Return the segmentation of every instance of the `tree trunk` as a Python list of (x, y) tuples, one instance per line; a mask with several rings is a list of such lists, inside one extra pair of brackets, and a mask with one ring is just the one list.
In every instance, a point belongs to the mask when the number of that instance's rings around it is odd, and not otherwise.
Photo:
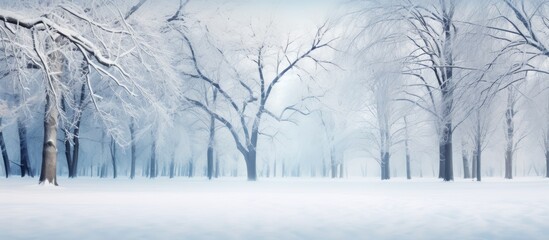
[(442, 103), (443, 107), (442, 112), (442, 118), (444, 121), (444, 125), (442, 131), (443, 149), (442, 153), (444, 154), (443, 165), (444, 172), (442, 175), (444, 181), (454, 181), (453, 172), (453, 157), (452, 138), (453, 132), (452, 119), (453, 97), (453, 89), (454, 87), (452, 83), (453, 77), (453, 58), (452, 41), (453, 35), (452, 28), (453, 6), (448, 9), (445, 1), (441, 1), (443, 14), (442, 24), (444, 35), (443, 56), (444, 64), (448, 66), (443, 68), (443, 82), (441, 83)]
[(172, 157), (169, 168), (169, 178), (174, 178), (175, 174), (175, 164), (174, 153), (172, 153)]
[(111, 157), (113, 169), (113, 177), (114, 179), (117, 178), (117, 170), (116, 151), (117, 147), (113, 137), (111, 137)]
[(336, 178), (337, 176), (337, 164), (335, 152), (335, 147), (333, 146), (332, 145), (330, 153), (331, 161), (331, 178)]
[(505, 163), (505, 179), (512, 179), (512, 165), (513, 161), (514, 143), (514, 117), (516, 113), (514, 109), (515, 99), (515, 93), (512, 84), (508, 89), (508, 96), (507, 109), (505, 114), (506, 132), (506, 140)]
[(476, 149), (476, 162), (475, 160), (476, 166), (476, 174), (477, 181), (481, 181), (481, 163), (482, 151), (481, 147), (480, 142), (477, 142)]
[(5, 177), (8, 178), (10, 174), (10, 162), (5, 143), (3, 135), (2, 126), (2, 119), (0, 116), (0, 148), (2, 155), (4, 165), (5, 169)]
[(275, 158), (273, 166), (273, 178), (276, 178), (277, 172), (277, 162), (276, 158)]
[(444, 179), (445, 177), (445, 146), (443, 140), (439, 140), (439, 178)]
[(446, 134), (447, 138), (444, 144), (444, 155), (445, 153), (444, 160), (444, 164), (445, 172), (443, 177), (445, 182), (446, 181), (452, 181), (454, 180), (453, 173), (453, 159), (452, 138), (452, 134), (453, 136), (451, 129), (452, 127), (450, 122), (449, 124), (447, 124), (445, 129), (450, 129), (448, 130), (444, 130), (445, 134)]
[(549, 178), (549, 149), (546, 149), (545, 155), (546, 161), (546, 177)]
[(45, 114), (44, 129), (44, 140), (42, 156), (42, 162), (41, 173), (39, 181), (41, 183), (47, 183), (57, 185), (56, 176), (57, 138), (57, 134), (58, 110), (56, 106), (56, 99), (54, 94), (52, 90), (48, 90), (46, 96)]
[(409, 141), (408, 124), (407, 119), (408, 118), (404, 117), (405, 129), (405, 137), (404, 142), (405, 146), (406, 164), (406, 173), (407, 179), (411, 179), (411, 164), (409, 146)]
[(463, 168), (464, 172), (464, 178), (467, 179), (471, 177), (470, 174), (469, 163), (468, 156), (466, 151), (462, 151)]
[(381, 152), (382, 158), (382, 180), (386, 180), (390, 179), (390, 154), (387, 152), (383, 152), (382, 154)]
[[(58, 50), (54, 50), (52, 53), (48, 54), (49, 63), (51, 63), (50, 70), (47, 74), (53, 74), (47, 77), (50, 83), (45, 83), (46, 87), (46, 98), (44, 122), (44, 135), (42, 155), (42, 163), (39, 183), (47, 183), (57, 185), (56, 173), (57, 153), (57, 129), (59, 112), (57, 107), (59, 102), (58, 96), (59, 90), (58, 84), (60, 75), (63, 71), (63, 56)], [(55, 40), (57, 42), (59, 38)]]
[(131, 158), (130, 175), (130, 179), (134, 179), (135, 178), (136, 162), (136, 148), (135, 129), (135, 125), (134, 120), (135, 119), (131, 118), (130, 128), (131, 146)]
[[(74, 175), (73, 172), (73, 160), (71, 154), (72, 147), (70, 143), (70, 128), (66, 125), (67, 126), (63, 126), (64, 136), (65, 156), (67, 163), (68, 173), (68, 177), (70, 178)], [(65, 113), (63, 114), (68, 114), (66, 106), (66, 101), (64, 96), (62, 96), (61, 99), (61, 110)]]
[(505, 179), (511, 179), (513, 178), (512, 171), (512, 164), (513, 154), (512, 149), (508, 148), (507, 147), (505, 154)]
[(189, 158), (188, 169), (188, 176), (189, 178), (193, 177), (194, 164), (193, 161), (195, 161), (191, 158), (190, 160)]
[[(257, 149), (259, 133), (259, 123), (261, 119), (261, 114), (259, 114), (263, 111), (260, 111), (255, 120), (252, 129), (250, 141), (250, 145), (247, 146), (248, 150), (245, 154), (245, 159), (247, 171), (247, 177), (248, 181), (256, 181), (257, 179), (257, 168), (256, 164), (257, 160)], [(264, 109), (264, 105), (261, 106), (260, 109)]]
[(406, 154), (406, 171), (407, 179), (411, 179), (411, 172), (410, 159), (410, 155), (408, 154)]
[(218, 152), (216, 152), (215, 157), (215, 172), (214, 176), (215, 178), (219, 178), (220, 176), (220, 162)]
[(341, 159), (339, 175), (340, 178), (344, 178), (344, 162), (342, 157)]
[(246, 160), (247, 176), (248, 181), (256, 181), (257, 179), (256, 160), (257, 154), (255, 148), (253, 148), (249, 150), (249, 151), (246, 158), (244, 159)]
[(149, 171), (149, 178), (156, 178), (157, 174), (157, 170), (156, 169), (157, 165), (156, 160), (156, 142), (154, 139), (151, 146), (151, 154)]
[(73, 175), (69, 177), (76, 178), (78, 174), (79, 150), (79, 145), (80, 147), (79, 141), (80, 137), (79, 133), (80, 131), (81, 121), (84, 109), (84, 102), (86, 95), (86, 85), (84, 82), (81, 87), (81, 91), (80, 96), (78, 109), (76, 110), (77, 112), (75, 127), (73, 131), (73, 141), (74, 147), (73, 145), (72, 164), (72, 171)]
[(23, 123), (19, 118), (17, 121), (19, 137), (20, 145), (20, 159), (21, 177), (23, 177), (27, 174), (32, 177), (34, 177), (34, 176), (30, 167), (30, 164), (28, 151), (27, 136), (27, 132), (26, 128)]
[(207, 151), (207, 176), (209, 180), (213, 177), (214, 161), (213, 156), (214, 158), (214, 149), (215, 129), (215, 119), (212, 115), (210, 118), (210, 128), (209, 141)]

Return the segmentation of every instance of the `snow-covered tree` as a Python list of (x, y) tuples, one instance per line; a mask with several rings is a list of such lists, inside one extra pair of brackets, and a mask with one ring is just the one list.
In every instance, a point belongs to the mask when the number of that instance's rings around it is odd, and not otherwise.
[[(217, 33), (211, 28), (199, 24), (192, 26), (192, 20), (182, 15), (174, 18), (174, 22), (184, 22), (179, 25), (175, 24), (174, 28), (178, 31), (185, 46), (190, 68), (183, 71), (185, 75), (196, 83), (205, 83), (217, 91), (217, 102), (216, 109), (212, 108), (205, 103), (200, 96), (186, 95), (186, 100), (192, 105), (201, 109), (226, 127), (233, 139), (246, 164), (248, 180), (253, 181), (257, 179), (257, 152), (260, 135), (270, 135), (261, 131), (261, 124), (266, 116), (279, 121), (291, 121), (290, 117), (294, 114), (309, 114), (309, 110), (302, 108), (303, 102), (314, 100), (314, 97), (304, 96), (294, 103), (290, 103), (284, 107), (276, 109), (272, 107), (276, 95), (280, 94), (279, 86), (286, 82), (297, 81), (301, 77), (313, 76), (308, 72), (309, 66), (325, 68), (332, 64), (319, 54), (329, 50), (334, 39), (329, 36), (330, 25), (326, 22), (311, 32), (306, 41), (297, 41), (292, 35), (280, 36), (267, 30), (265, 34), (256, 32), (251, 28), (251, 37), (247, 37), (248, 33), (237, 32), (235, 38), (253, 43), (250, 45), (240, 47), (238, 42), (230, 42), (228, 35), (236, 33)], [(203, 37), (202, 43), (195, 32), (201, 32)], [(220, 40), (226, 40), (221, 45)], [(224, 38), (215, 38), (224, 35)]]
[[(15, 3), (0, 9), (1, 27), (1, 37), (9, 52), (23, 52), (11, 61), (31, 67), (25, 71), (37, 71), (42, 74), (31, 83), (37, 83), (45, 93), (44, 142), (40, 182), (47, 182), (57, 184), (56, 174), (57, 156), (57, 129), (60, 123), (66, 121), (67, 117), (62, 109), (76, 105), (63, 104), (62, 98), (71, 94), (71, 81), (79, 81), (78, 87), (85, 83), (93, 108), (103, 121), (113, 120), (112, 116), (102, 109), (104, 98), (121, 99), (134, 97), (139, 95), (152, 101), (152, 94), (141, 84), (147, 71), (152, 69), (148, 59), (152, 58), (147, 46), (143, 43), (141, 34), (136, 33), (118, 7), (109, 2), (104, 2), (58, 3), (52, 2), (29, 4), (31, 3)], [(83, 69), (82, 77), (75, 79), (65, 79), (66, 73), (73, 73)], [(13, 79), (23, 86), (30, 83), (19, 78)], [(108, 132), (116, 137), (115, 131)], [(102, 89), (95, 88), (102, 85)]]

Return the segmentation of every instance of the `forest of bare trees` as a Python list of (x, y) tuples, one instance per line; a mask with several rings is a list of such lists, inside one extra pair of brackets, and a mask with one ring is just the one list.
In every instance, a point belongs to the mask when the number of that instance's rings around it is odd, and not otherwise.
[(446, 0), (343, 1), (334, 3), (329, 15), (311, 15), (306, 22), (293, 22), (288, 14), (271, 15), (250, 11), (245, 15), (233, 11), (240, 3), (208, 3), (186, 0), (157, 3), (151, 0), (114, 1), (57, 1), (5, 1), (0, 3), (0, 132), (1, 168), (6, 177), (37, 177), (40, 183), (58, 184), (61, 177), (170, 177), (245, 177), (251, 181), (269, 177), (375, 177), (384, 180), (394, 178), (438, 177), (445, 181), (464, 178), (498, 177), (508, 179), (525, 176), (549, 176), (549, 36), (549, 1), (531, 0), (450, 1)]

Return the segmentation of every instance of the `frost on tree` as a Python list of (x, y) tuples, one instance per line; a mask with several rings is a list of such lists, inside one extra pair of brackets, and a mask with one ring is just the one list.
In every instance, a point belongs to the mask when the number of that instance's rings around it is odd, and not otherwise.
[[(131, 55), (142, 49), (139, 45), (139, 38), (130, 25), (114, 8), (110, 8), (110, 3), (89, 6), (64, 3), (57, 5), (49, 1), (32, 9), (26, 9), (16, 4), (12, 9), (0, 9), (0, 20), (3, 22), (0, 35), (8, 51), (20, 51), (24, 53), (11, 60), (35, 67), (29, 67), (24, 71), (41, 71), (40, 78), (30, 83), (14, 77), (21, 85), (34, 84), (41, 86), (45, 94), (44, 133), (40, 182), (53, 184), (57, 185), (56, 172), (58, 146), (57, 142), (59, 125), (67, 120), (66, 111), (72, 105), (63, 103), (62, 97), (70, 95), (69, 80), (64, 78), (65, 73), (75, 71), (74, 66), (78, 66), (77, 70), (86, 69), (83, 73), (79, 86), (86, 89), (95, 111), (106, 121), (110, 117), (101, 110), (101, 101), (106, 97), (126, 97), (135, 96), (139, 93), (145, 93), (145, 89), (138, 84), (139, 77), (132, 75), (131, 64), (138, 62), (147, 62), (140, 59), (144, 55)], [(99, 83), (111, 89), (110, 93), (104, 93), (103, 97), (94, 92), (95, 88)], [(72, 136), (69, 132), (65, 130), (65, 135)], [(123, 94), (116, 89), (123, 89)]]
[[(301, 107), (304, 102), (314, 100), (315, 96), (304, 96), (300, 102), (285, 107), (279, 112), (274, 112), (270, 107), (270, 101), (277, 96), (277, 88), (281, 82), (288, 81), (295, 72), (308, 73), (303, 67), (308, 63), (322, 68), (334, 64), (329, 61), (323, 59), (316, 54), (330, 48), (333, 41), (328, 34), (330, 27), (329, 23), (324, 23), (313, 32), (310, 41), (301, 44), (288, 36), (282, 45), (278, 42), (269, 43), (265, 41), (242, 49), (245, 53), (243, 58), (239, 55), (229, 57), (230, 47), (238, 46), (237, 42), (226, 49), (209, 41), (205, 44), (193, 39), (193, 32), (188, 31), (193, 27), (190, 17), (184, 19), (179, 10), (175, 16), (168, 20), (180, 34), (182, 41), (185, 46), (189, 61), (188, 67), (181, 72), (195, 83), (203, 83), (209, 86), (217, 92), (217, 109), (212, 108), (199, 96), (186, 95), (185, 99), (191, 105), (203, 111), (225, 126), (230, 133), (238, 150), (245, 160), (248, 180), (253, 181), (257, 180), (257, 152), (260, 135), (269, 136), (270, 134), (262, 131), (261, 124), (265, 117), (269, 117), (278, 121), (291, 121), (292, 115), (297, 114), (309, 115), (310, 111)], [(220, 69), (208, 69), (208, 63), (213, 60), (203, 59), (209, 52), (213, 58), (227, 66), (230, 72), (224, 72)], [(208, 28), (197, 24), (200, 31), (205, 31), (208, 38), (216, 37)], [(244, 61), (253, 66), (255, 75), (248, 74), (249, 70)], [(214, 49), (213, 53), (207, 51)]]

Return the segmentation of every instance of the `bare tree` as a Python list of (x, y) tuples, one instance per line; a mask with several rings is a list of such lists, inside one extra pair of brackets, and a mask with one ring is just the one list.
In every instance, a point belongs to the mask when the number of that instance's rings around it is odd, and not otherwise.
[(468, 43), (464, 40), (472, 36), (466, 34), (468, 30), (463, 28), (458, 32), (461, 22), (455, 19), (463, 15), (456, 15), (458, 2), (448, 0), (417, 2), (404, 0), (388, 4), (371, 4), (364, 11), (360, 12), (361, 16), (374, 15), (362, 32), (383, 31), (378, 38), (374, 39), (367, 49), (373, 51), (372, 49), (382, 46), (398, 46), (388, 51), (405, 51), (402, 62), (404, 65), (402, 71), (403, 75), (416, 80), (409, 83), (405, 92), (405, 96), (399, 100), (410, 102), (433, 116), (439, 144), (439, 177), (447, 181), (453, 180), (453, 148), (452, 139), (453, 133), (463, 119), (455, 119), (455, 113), (458, 108), (458, 101), (461, 97), (462, 93), (458, 91), (461, 79), (477, 69), (463, 65), (473, 63), (467, 59), (460, 59), (468, 56), (457, 50), (470, 51), (461, 45)]
[[(334, 39), (328, 39), (327, 33), (330, 29), (328, 23), (324, 23), (314, 33), (313, 38), (308, 46), (300, 45), (295, 41), (289, 38), (283, 46), (279, 47), (270, 46), (265, 42), (253, 47), (246, 54), (246, 60), (255, 66), (256, 77), (244, 75), (245, 67), (238, 68), (238, 64), (229, 63), (232, 74), (225, 74), (221, 77), (215, 77), (214, 72), (207, 70), (205, 60), (200, 58), (204, 53), (192, 39), (191, 35), (184, 27), (178, 26), (173, 27), (180, 33), (189, 56), (191, 69), (183, 72), (187, 77), (204, 83), (216, 89), (218, 95), (218, 101), (222, 101), (228, 108), (223, 111), (220, 107), (216, 110), (209, 108), (203, 101), (191, 96), (185, 96), (186, 101), (192, 105), (201, 109), (225, 126), (232, 136), (238, 150), (244, 158), (246, 164), (248, 180), (253, 181), (257, 180), (257, 148), (260, 135), (271, 135), (261, 131), (261, 124), (265, 115), (279, 121), (291, 121), (290, 117), (294, 114), (310, 114), (309, 110), (300, 108), (306, 100), (314, 100), (314, 97), (304, 97), (297, 103), (285, 107), (278, 113), (272, 111), (269, 102), (275, 97), (277, 86), (282, 82), (286, 81), (292, 73), (300, 70), (307, 73), (301, 65), (309, 61), (319, 67), (324, 68), (333, 64), (314, 55), (318, 52), (329, 48)], [(227, 51), (211, 44), (208, 48), (216, 50), (219, 62), (230, 62), (226, 58)], [(173, 22), (183, 22), (174, 20)], [(252, 78), (247, 80), (242, 78)]]
[[(25, 58), (13, 60), (29, 62), (37, 66), (43, 73), (43, 87), (46, 92), (44, 126), (44, 143), (40, 181), (57, 184), (56, 174), (57, 148), (57, 127), (60, 121), (65, 119), (61, 107), (61, 99), (66, 88), (60, 76), (72, 65), (84, 65), (90, 69), (90, 73), (86, 75), (85, 79), (92, 102), (95, 108), (99, 112), (98, 96), (94, 91), (91, 73), (96, 74), (110, 80), (111, 87), (124, 89), (126, 95), (136, 96), (138, 92), (144, 94), (144, 90), (137, 82), (138, 77), (131, 75), (126, 64), (131, 63), (122, 59), (138, 57), (137, 62), (147, 62), (141, 57), (148, 56), (146, 52), (142, 55), (135, 55), (127, 54), (133, 51), (139, 51), (143, 49), (132, 29), (123, 19), (117, 19), (117, 13), (112, 12), (114, 8), (108, 8), (108, 2), (104, 5), (98, 4), (88, 8), (71, 4), (62, 4), (53, 6), (49, 5), (37, 11), (14, 12), (4, 9), (0, 10), (0, 19), (4, 23), (1, 28), (1, 37), (15, 48), (25, 52)], [(54, 14), (40, 14), (40, 10), (53, 13)], [(98, 8), (106, 7), (101, 10), (107, 10), (99, 14)], [(124, 23), (115, 25), (114, 21)]]

